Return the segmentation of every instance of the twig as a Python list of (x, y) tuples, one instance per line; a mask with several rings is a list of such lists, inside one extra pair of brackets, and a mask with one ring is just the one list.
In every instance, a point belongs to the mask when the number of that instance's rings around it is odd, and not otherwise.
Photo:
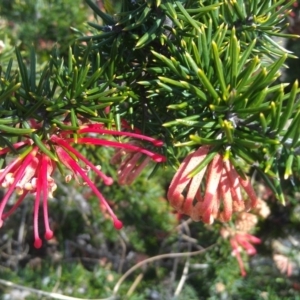
[[(186, 221), (181, 222), (181, 226), (179, 227), (177, 227), (178, 235), (177, 247), (178, 251), (176, 252), (179, 252), (179, 246), (182, 242), (182, 238), (185, 232), (186, 233), (190, 236), (190, 232), (188, 224), (188, 220)], [(171, 293), (173, 293), (173, 285), (175, 285), (176, 276), (179, 262), (179, 258), (175, 258), (177, 259), (174, 259), (173, 269), (171, 275), (171, 283), (170, 285), (171, 289)], [(191, 245), (189, 242), (187, 251), (190, 252), (191, 250)], [(174, 294), (175, 298), (176, 300), (176, 296)], [(179, 292), (180, 294), (180, 291)]]
[(171, 230), (170, 230), (165, 238), (162, 243), (160, 247), (159, 253), (160, 252), (161, 252), (167, 241), (167, 238), (172, 234), (177, 231), (177, 232), (180, 231), (183, 226), (185, 226), (185, 224), (190, 224), (192, 221), (192, 219), (190, 218), (182, 222)]
[(186, 220), (181, 223), (177, 226), (176, 226), (174, 230), (178, 230), (182, 227), (186, 227), (185, 226), (190, 224), (194, 221), (190, 218)]
[(136, 278), (132, 285), (128, 291), (126, 295), (127, 296), (131, 296), (134, 291), (139, 283), (140, 283), (143, 278), (144, 274), (142, 273), (140, 273)]
[(66, 296), (61, 294), (49, 292), (42, 291), (37, 289), (27, 287), (17, 284), (13, 283), (13, 282), (1, 279), (0, 280), (0, 284), (11, 288), (14, 288), (30, 292), (35, 294), (39, 296), (45, 296), (53, 299), (64, 300), (117, 300), (118, 298), (114, 296), (111, 296), (107, 298), (97, 299), (92, 299), (78, 298), (70, 296)]
[[(186, 280), (188, 276), (190, 261), (190, 256), (188, 256), (186, 260), (182, 275), (177, 287), (174, 294), (174, 295), (175, 300), (182, 290), (183, 287)], [(186, 236), (189, 237), (190, 237), (190, 229), (187, 222), (185, 224), (183, 227), (188, 235)], [(192, 251), (191, 250), (192, 245), (190, 241), (188, 245), (188, 251)], [(183, 236), (183, 233), (182, 234)]]
[(181, 292), (185, 282), (188, 276), (189, 267), (190, 263), (188, 258), (185, 263), (185, 264), (181, 278), (175, 291), (174, 296), (176, 300), (177, 296), (179, 296), (180, 292)]
[(190, 243), (195, 244), (197, 244), (193, 246), (197, 247), (200, 251), (200, 249), (203, 249), (203, 247), (199, 245), (198, 246), (198, 242), (197, 239), (191, 237), (182, 233), (181, 236), (182, 239)]
[(198, 250), (193, 252), (175, 253), (170, 253), (158, 255), (144, 260), (138, 263), (129, 269), (119, 280), (116, 284), (113, 291), (113, 295), (117, 295), (117, 293), (121, 285), (126, 278), (136, 270), (145, 264), (159, 260), (167, 258), (174, 258), (191, 256), (195, 256), (203, 253), (215, 246), (217, 244), (214, 244), (204, 249)]
[(16, 254), (9, 254), (3, 251), (1, 251), (1, 256), (5, 257), (6, 258), (13, 258), (19, 260), (20, 260), (27, 256), (27, 255), (29, 251), (29, 247), (26, 243), (25, 248), (21, 254), (20, 252)]
[[(179, 258), (175, 258), (173, 262), (173, 267), (171, 272), (170, 281), (170, 298), (172, 293), (173, 289), (173, 286), (175, 286), (175, 283), (177, 271), (178, 268)], [(177, 251), (175, 252), (179, 252), (179, 246), (181, 239), (182, 227), (179, 227), (178, 230), (178, 236), (176, 245)]]

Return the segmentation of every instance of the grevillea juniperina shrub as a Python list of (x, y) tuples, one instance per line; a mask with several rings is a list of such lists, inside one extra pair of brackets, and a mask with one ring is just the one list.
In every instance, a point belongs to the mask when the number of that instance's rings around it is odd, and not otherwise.
[[(25, 202), (32, 200), (34, 248), (42, 248), (41, 230), (46, 241), (56, 238), (49, 222), (48, 200), (56, 196), (59, 179), (61, 184), (86, 185), (98, 199), (103, 216), (112, 220), (117, 231), (126, 225), (113, 209), (115, 203), (118, 211), (120, 203), (104, 197), (100, 186), (119, 188), (130, 186), (150, 167), (153, 178), (164, 173), (173, 175), (166, 185), (166, 200), (177, 215), (178, 221), (190, 218), (191, 222), (200, 222), (215, 229), (237, 259), (242, 276), (247, 274), (243, 260), (247, 254), (252, 256), (257, 253), (255, 246), (264, 243), (261, 238), (255, 236), (256, 223), (263, 206), (258, 184), (264, 184), (274, 199), (284, 207), (289, 197), (284, 191), (285, 181), (298, 182), (299, 176), (300, 119), (298, 82), (283, 82), (281, 74), (287, 60), (297, 58), (273, 38), (298, 38), (294, 33), (286, 32), (289, 17), (295, 18), (296, 2), (280, 0), (218, 1), (197, 1), (149, 0), (123, 1), (120, 10), (112, 15), (105, 11), (106, 5), (99, 1), (85, 0), (95, 16), (85, 33), (75, 29), (76, 38), (67, 55), (61, 55), (57, 47), (53, 48), (51, 56), (42, 68), (36, 62), (36, 53), (32, 48), (26, 61), (17, 46), (13, 60), (5, 59), (1, 65), (0, 86), (0, 184), (4, 192), (0, 205), (0, 226)], [(109, 159), (95, 156), (97, 151), (112, 147), (116, 152), (109, 152)], [(124, 210), (134, 210), (129, 199), (122, 203)], [(40, 230), (39, 219), (44, 219), (44, 229)], [(284, 269), (291, 275), (291, 262)], [(108, 166), (108, 172), (102, 170), (102, 165)], [(277, 265), (281, 256), (276, 255)]]

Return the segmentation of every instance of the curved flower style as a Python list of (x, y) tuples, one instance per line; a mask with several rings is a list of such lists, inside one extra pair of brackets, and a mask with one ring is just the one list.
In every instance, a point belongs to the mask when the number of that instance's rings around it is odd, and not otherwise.
[[(71, 175), (66, 175), (65, 179), (68, 183), (73, 177), (80, 183), (80, 178), (87, 184), (98, 198), (101, 207), (106, 209), (112, 219), (116, 229), (121, 229), (123, 224), (116, 216), (107, 202), (96, 186), (88, 176), (88, 173), (91, 169), (95, 174), (101, 178), (105, 185), (112, 185), (113, 179), (101, 172), (99, 167), (94, 165), (72, 146), (72, 144), (94, 145), (101, 146), (110, 146), (134, 153), (135, 156), (141, 155), (145, 155), (147, 160), (153, 160), (157, 162), (165, 161), (165, 157), (161, 155), (148, 150), (133, 143), (125, 143), (113, 141), (98, 137), (97, 135), (107, 135), (124, 136), (150, 142), (156, 146), (162, 146), (162, 142), (138, 133), (126, 132), (105, 129), (103, 124), (87, 124), (80, 127), (75, 138), (72, 131), (58, 131), (50, 135), (49, 141), (42, 141), (43, 145), (42, 149), (35, 145), (33, 141), (29, 138), (21, 142), (16, 143), (12, 146), (17, 150), (26, 147), (24, 152), (17, 158), (8, 164), (4, 169), (0, 170), (0, 185), (4, 188), (8, 189), (0, 204), (0, 228), (5, 220), (17, 209), (24, 199), (30, 193), (35, 193), (34, 212), (34, 246), (39, 249), (42, 245), (42, 241), (39, 235), (38, 224), (40, 200), (42, 194), (42, 200), (45, 230), (45, 239), (52, 239), (53, 233), (49, 226), (48, 211), (48, 206), (47, 202), (57, 187), (52, 176), (56, 167), (59, 166), (60, 171), (64, 167), (71, 171)], [(8, 212), (4, 212), (7, 203), (14, 191), (20, 196), (14, 205)], [(0, 156), (10, 152), (11, 148), (8, 147), (0, 150)], [(92, 132), (93, 136), (89, 136)]]
[[(179, 212), (190, 216), (195, 221), (201, 221), (211, 224), (217, 219), (225, 223), (230, 220), (234, 212), (248, 211), (250, 209), (255, 207), (257, 203), (257, 198), (250, 182), (249, 178), (243, 179), (236, 171), (229, 159), (222, 157), (218, 152), (214, 157), (211, 162), (193, 177), (190, 176), (191, 172), (205, 159), (211, 149), (207, 146), (203, 146), (189, 155), (184, 159), (172, 180), (168, 192), (167, 197), (171, 205)], [(248, 198), (243, 198), (242, 189), (246, 192)], [(206, 180), (205, 187), (203, 190), (202, 182), (205, 177)]]

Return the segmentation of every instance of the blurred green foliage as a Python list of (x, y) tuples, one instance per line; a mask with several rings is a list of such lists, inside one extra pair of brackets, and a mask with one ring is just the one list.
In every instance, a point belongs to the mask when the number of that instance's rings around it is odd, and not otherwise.
[(59, 45), (61, 53), (65, 53), (70, 45), (74, 40), (73, 32), (71, 28), (73, 27), (79, 30), (85, 30), (86, 28), (84, 24), (87, 20), (88, 10), (85, 4), (80, 0), (2, 0), (0, 7), (0, 21), (7, 24), (2, 30), (0, 36), (7, 35), (13, 45), (19, 44), (21, 48), (26, 49), (32, 45), (39, 51), (39, 56), (46, 58), (55, 43)]

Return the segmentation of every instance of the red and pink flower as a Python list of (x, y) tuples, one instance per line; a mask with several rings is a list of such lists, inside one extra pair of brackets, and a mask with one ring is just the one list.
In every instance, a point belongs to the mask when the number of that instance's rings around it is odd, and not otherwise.
[[(72, 173), (65, 176), (67, 183), (74, 177), (78, 182), (82, 181), (87, 184), (98, 198), (102, 208), (104, 207), (110, 216), (116, 229), (121, 229), (123, 225), (114, 213), (104, 197), (87, 174), (91, 169), (97, 176), (101, 178), (104, 184), (109, 185), (113, 184), (113, 179), (107, 176), (96, 166), (74, 148), (73, 144), (92, 145), (118, 148), (119, 150), (132, 153), (136, 157), (144, 156), (146, 161), (152, 160), (156, 162), (161, 162), (165, 161), (165, 157), (144, 147), (142, 143), (130, 142), (126, 143), (106, 138), (112, 136), (127, 137), (145, 142), (149, 142), (155, 147), (164, 145), (161, 141), (146, 136), (139, 133), (113, 130), (106, 129), (103, 124), (86, 124), (81, 126), (74, 136), (72, 131), (57, 131), (51, 134), (49, 140), (43, 141), (44, 145), (44, 149), (40, 149), (29, 137), (24, 140), (13, 145), (16, 150), (24, 150), (23, 154), (21, 154), (7, 165), (4, 169), (0, 170), (0, 185), (8, 190), (5, 195), (0, 204), (0, 226), (2, 226), (4, 220), (10, 216), (19, 206), (27, 195), (31, 193), (35, 194), (34, 211), (34, 246), (39, 249), (42, 244), (38, 229), (39, 207), (42, 199), (45, 233), (45, 239), (52, 239), (53, 233), (49, 226), (48, 209), (48, 198), (51, 198), (53, 193), (57, 187), (52, 176), (56, 167), (59, 166), (60, 170), (67, 169)], [(7, 203), (14, 191), (20, 197), (8, 212), (4, 212)], [(0, 150), (0, 155), (4, 155), (11, 152), (11, 148), (8, 147)], [(123, 168), (130, 168), (126, 166), (130, 161), (122, 162)], [(141, 171), (137, 170), (135, 176)], [(144, 164), (139, 168), (144, 168)], [(49, 155), (50, 150), (52, 154)]]
[(232, 249), (232, 254), (237, 257), (236, 258), (238, 262), (240, 269), (242, 277), (246, 276), (246, 272), (245, 270), (243, 261), (240, 252), (245, 251), (247, 255), (255, 255), (257, 252), (253, 244), (260, 244), (262, 240), (250, 234), (246, 233), (236, 233), (230, 238), (230, 242)]
[[(211, 224), (217, 219), (225, 223), (230, 220), (234, 212), (248, 211), (250, 209), (255, 207), (257, 203), (257, 198), (250, 182), (250, 178), (242, 178), (237, 172), (228, 158), (224, 157), (218, 153), (214, 156), (211, 162), (205, 166), (195, 175), (191, 177), (191, 173), (202, 163), (209, 153), (211, 147), (207, 146), (202, 146), (197, 150), (189, 154), (183, 161), (173, 178), (169, 187), (167, 197), (172, 207), (179, 212), (190, 216), (195, 221), (201, 221)], [(246, 195), (243, 196), (242, 191), (243, 189)]]
[[(262, 243), (260, 239), (253, 235), (249, 233), (253, 230), (257, 221), (257, 217), (255, 215), (248, 213), (241, 213), (235, 221), (233, 228), (228, 226), (221, 228), (220, 235), (225, 239), (229, 239), (230, 244), (232, 249), (232, 255), (236, 257), (240, 270), (242, 277), (246, 276), (246, 273), (243, 260), (240, 253), (244, 252), (248, 255), (251, 256), (255, 255), (257, 252), (254, 245)], [(238, 230), (239, 227), (243, 230)]]

